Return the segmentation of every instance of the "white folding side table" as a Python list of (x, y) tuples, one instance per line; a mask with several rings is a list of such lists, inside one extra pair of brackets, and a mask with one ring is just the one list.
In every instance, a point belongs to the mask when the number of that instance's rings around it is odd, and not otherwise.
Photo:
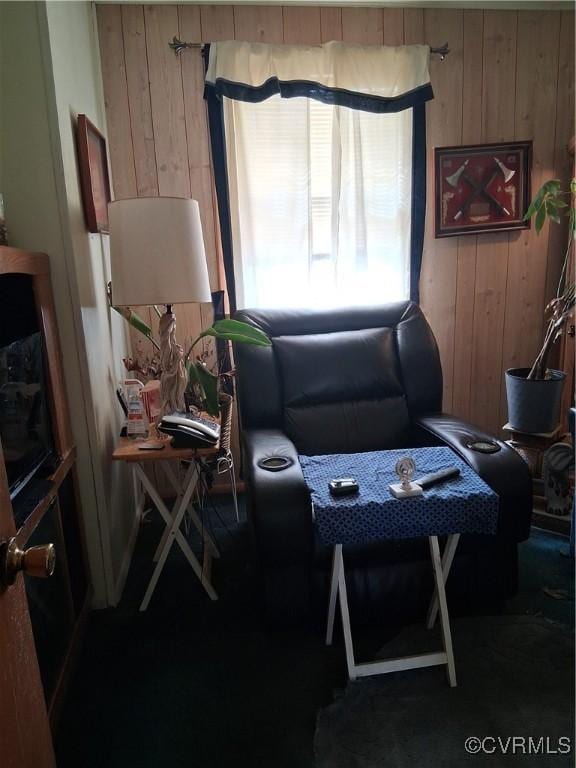
[[(448, 681), (451, 687), (455, 687), (457, 683), (445, 587), (445, 583), (460, 536), (460, 534), (453, 534), (448, 539), (442, 562), (440, 556), (438, 536), (428, 536), (435, 581), (435, 593), (428, 613), (427, 628), (432, 629), (439, 607), (444, 651), (399, 657), (364, 663), (357, 663), (354, 656), (352, 636), (349, 615), (342, 549), (342, 544), (334, 545), (326, 640), (327, 646), (332, 644), (336, 602), (337, 596), (339, 601), (346, 654), (348, 674), (350, 680), (368, 676), (437, 665), (446, 665)], [(452, 552), (449, 562), (446, 556), (448, 552)]]
[[(145, 490), (163, 518), (166, 527), (153, 559), (156, 565), (139, 610), (146, 611), (172, 546), (176, 542), (211, 600), (217, 600), (218, 596), (211, 582), (211, 570), (212, 558), (219, 558), (219, 552), (207, 529), (194, 509), (191, 503), (200, 475), (197, 459), (216, 456), (219, 448), (176, 449), (171, 446), (169, 438), (151, 441), (120, 438), (112, 457), (113, 460), (126, 462), (132, 467), (137, 513), (142, 513)], [(176, 499), (170, 511), (145, 470), (147, 463), (161, 468), (176, 493)], [(180, 529), (186, 513), (201, 536), (204, 546), (203, 562), (200, 563)], [(143, 450), (141, 446), (151, 442), (156, 443), (162, 442), (165, 448), (153, 450)], [(189, 461), (186, 471), (182, 473), (174, 468), (174, 462)]]
[[(350, 680), (367, 676), (438, 665), (445, 666), (450, 687), (456, 686), (456, 675), (446, 594), (446, 584), (461, 533), (492, 534), (496, 533), (499, 507), (497, 495), (459, 456), (445, 445), (423, 448), (299, 457), (303, 475), (311, 494), (313, 515), (319, 535), (325, 545), (333, 547), (333, 556), (326, 637), (327, 645), (332, 643), (337, 598), (340, 606), (348, 673)], [(423, 538), (428, 538), (436, 591), (428, 609), (427, 627), (432, 628), (439, 612), (443, 647), (441, 651), (360, 663), (355, 661), (344, 569), (343, 546), (383, 539)], [(457, 479), (429, 489), (422, 495), (404, 499), (394, 499), (389, 492), (389, 483), (398, 481), (394, 469), (396, 462), (408, 454), (415, 460), (419, 476), (455, 465), (461, 472)], [(335, 498), (328, 493), (329, 479), (337, 477), (354, 477), (359, 483), (359, 493), (354, 496)], [(446, 535), (448, 539), (441, 558), (438, 537)]]

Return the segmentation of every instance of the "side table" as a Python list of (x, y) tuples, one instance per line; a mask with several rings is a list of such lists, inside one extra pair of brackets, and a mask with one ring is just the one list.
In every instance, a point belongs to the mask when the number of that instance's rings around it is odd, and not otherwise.
[[(450, 686), (456, 686), (456, 676), (445, 586), (461, 533), (496, 534), (499, 506), (498, 497), (486, 483), (447, 446), (402, 450), (380, 451), (355, 454), (299, 457), (304, 477), (310, 491), (315, 524), (323, 544), (333, 547), (333, 557), (326, 640), (331, 645), (337, 596), (340, 606), (348, 672), (350, 680), (360, 677), (436, 665), (445, 665)], [(432, 628), (439, 610), (443, 645), (442, 651), (357, 664), (354, 654), (344, 569), (343, 546), (379, 540), (428, 537), (436, 590), (427, 615), (427, 627)], [(408, 454), (415, 460), (418, 476), (455, 466), (460, 469), (460, 476), (454, 480), (428, 489), (423, 495), (398, 500), (390, 495), (389, 484), (398, 481), (394, 469), (396, 462)], [(333, 477), (355, 477), (359, 485), (359, 492), (353, 496), (333, 497), (329, 494), (328, 483)], [(441, 560), (438, 536), (448, 536)]]
[(551, 445), (560, 440), (562, 433), (560, 425), (554, 430), (548, 433), (526, 433), (515, 430), (508, 422), (501, 428), (507, 435), (506, 443), (515, 449), (528, 465), (532, 474), (535, 479), (541, 478), (542, 472), (542, 462), (544, 453)]
[(441, 561), (438, 536), (428, 536), (436, 591), (428, 613), (427, 628), (433, 627), (438, 609), (440, 613), (443, 648), (442, 652), (432, 652), (364, 663), (357, 663), (354, 656), (342, 552), (342, 544), (336, 544), (334, 548), (326, 638), (326, 645), (332, 645), (336, 598), (339, 598), (349, 679), (354, 680), (360, 677), (438, 665), (446, 665), (449, 685), (454, 688), (457, 684), (451, 634), (445, 588), (445, 584), (459, 539), (460, 534), (455, 534), (448, 537), (445, 553), (452, 552), (444, 567)]
[[(218, 456), (218, 447), (191, 449), (176, 449), (171, 446), (170, 439), (134, 440), (127, 438), (120, 438), (112, 456), (113, 460), (126, 462), (132, 469), (137, 513), (142, 513), (145, 490), (163, 518), (166, 527), (153, 559), (156, 565), (139, 609), (144, 612), (147, 608), (165, 564), (173, 543), (177, 543), (211, 600), (217, 600), (218, 596), (211, 582), (211, 566), (212, 558), (219, 558), (219, 553), (215, 544), (191, 503), (200, 475), (197, 459)], [(145, 470), (145, 465), (152, 463), (161, 468), (176, 494), (176, 499), (170, 511)], [(190, 547), (180, 528), (186, 511), (201, 537), (204, 545), (203, 561), (200, 563)], [(145, 448), (151, 444), (163, 443), (164, 448), (153, 450)], [(179, 470), (179, 465), (181, 461), (188, 462), (188, 466), (183, 475)], [(173, 465), (177, 462), (178, 466), (176, 470)]]
[(554, 431), (547, 433), (527, 433), (516, 430), (508, 422), (501, 428), (506, 434), (506, 443), (516, 451), (524, 460), (528, 466), (532, 475), (533, 481), (534, 503), (533, 522), (542, 528), (566, 535), (570, 534), (570, 518), (551, 514), (547, 510), (547, 503), (543, 483), (543, 458), (545, 453), (553, 444), (563, 441), (565, 432), (559, 424)]

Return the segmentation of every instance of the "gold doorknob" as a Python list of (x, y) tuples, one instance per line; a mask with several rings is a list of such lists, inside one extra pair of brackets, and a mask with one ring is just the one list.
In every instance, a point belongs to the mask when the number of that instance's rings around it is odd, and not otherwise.
[(50, 577), (54, 572), (56, 560), (56, 555), (54, 545), (50, 544), (31, 547), (25, 550), (20, 550), (14, 537), (5, 544), (3, 555), (3, 561), (0, 565), (2, 581), (5, 585), (13, 584), (17, 575), (21, 571), (31, 577), (46, 578)]

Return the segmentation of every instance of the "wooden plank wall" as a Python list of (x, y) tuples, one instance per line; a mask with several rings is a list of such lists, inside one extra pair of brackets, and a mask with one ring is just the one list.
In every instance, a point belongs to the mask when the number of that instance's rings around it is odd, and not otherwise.
[[(219, 285), (217, 219), (214, 204), (205, 113), (202, 98), (202, 65), (199, 50), (187, 51), (178, 61), (166, 45), (173, 36), (196, 42), (229, 39), (312, 44), (338, 39), (353, 43), (398, 45), (415, 43), (450, 44), (451, 53), (444, 63), (433, 56), (430, 72), (436, 99), (428, 105), (428, 208), (421, 287), (422, 306), (434, 330), (441, 353), (444, 375), (444, 408), (497, 433), (507, 418), (502, 376), (506, 367), (529, 364), (542, 339), (544, 305), (554, 290), (562, 254), (562, 231), (546, 227), (538, 238), (533, 231), (434, 240), (433, 233), (433, 147), (438, 146), (520, 139), (534, 139), (533, 190), (548, 176), (568, 178), (571, 170), (565, 145), (574, 132), (574, 12), (433, 9), (248, 6), (130, 6), (99, 5), (98, 15), (113, 183), (116, 196), (168, 194), (196, 197), (200, 201), (213, 289)], [(196, 308), (181, 308), (177, 316), (189, 335), (197, 330), (204, 320)]]

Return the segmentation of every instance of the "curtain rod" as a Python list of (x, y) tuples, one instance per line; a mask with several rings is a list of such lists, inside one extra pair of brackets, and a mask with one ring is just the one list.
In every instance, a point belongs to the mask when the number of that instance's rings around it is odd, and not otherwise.
[[(196, 43), (181, 41), (178, 37), (174, 36), (171, 42), (167, 43), (177, 56), (182, 54), (187, 49), (204, 49), (204, 43)], [(430, 47), (430, 53), (439, 56), (441, 61), (444, 61), (446, 57), (450, 52), (448, 43), (446, 43), (439, 47)]]

